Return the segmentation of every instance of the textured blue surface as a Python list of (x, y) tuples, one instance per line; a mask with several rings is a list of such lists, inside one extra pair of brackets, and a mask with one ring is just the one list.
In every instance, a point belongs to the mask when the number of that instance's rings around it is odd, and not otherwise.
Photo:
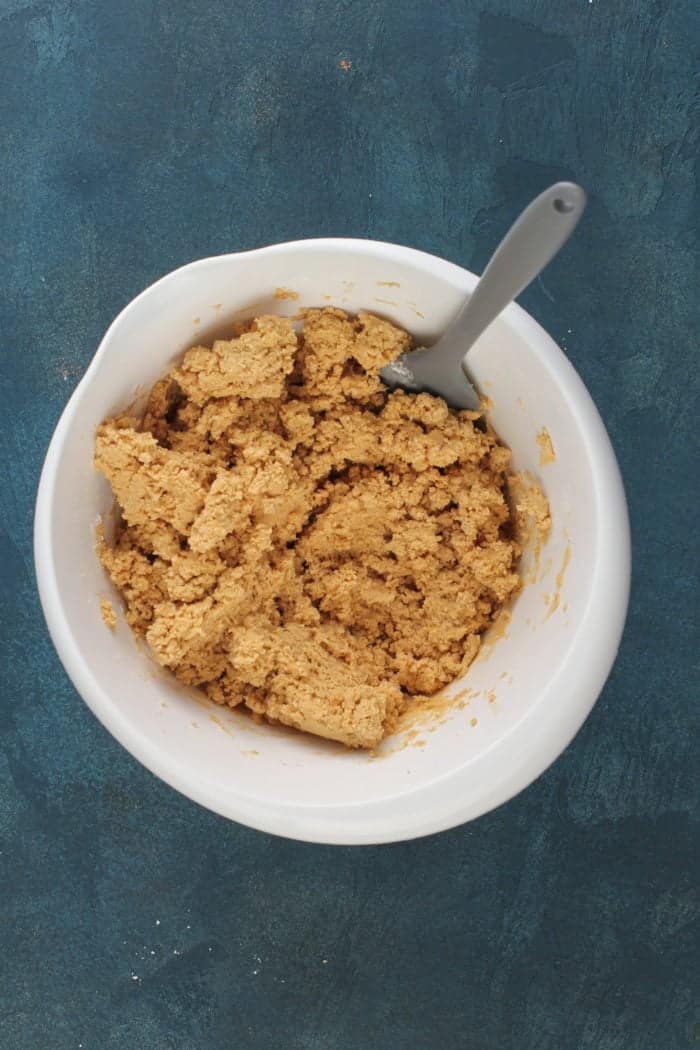
[[(380, 1046), (404, 1050), (678, 1050), (700, 1046), (697, 741), (697, 503), (699, 276), (700, 8), (696, 0), (402, 0), (306, 0), (43, 2), (0, 0), (0, 337), (3, 383), (0, 567), (2, 597), (0, 1046), (5, 1050), (220, 1050), (363, 1050)], [(590, 209), (573, 242), (521, 300), (566, 348), (600, 407), (618, 452), (630, 500), (636, 558), (631, 611), (618, 663), (595, 711), (565, 755), (530, 790), (484, 819), (432, 839), (391, 847), (337, 850), (282, 841), (227, 823), (178, 796), (141, 768), (99, 727), (64, 675), (45, 631), (33, 580), (30, 527), (39, 466), (60, 412), (114, 313), (155, 277), (195, 257), (315, 234), (366, 236), (415, 245), (479, 270), (509, 221), (534, 193), (557, 177), (576, 177), (591, 191)]]

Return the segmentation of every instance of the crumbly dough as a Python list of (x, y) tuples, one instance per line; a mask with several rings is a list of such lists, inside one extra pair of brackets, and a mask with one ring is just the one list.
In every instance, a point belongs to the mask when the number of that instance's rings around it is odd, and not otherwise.
[(477, 412), (452, 412), (438, 397), (387, 391), (379, 379), (380, 368), (412, 345), (408, 333), (367, 312), (353, 318), (331, 307), (304, 311), (302, 336), (287, 317), (262, 316), (236, 339), (189, 349), (180, 365), (152, 389), (143, 420), (123, 416), (105, 421), (97, 432), (95, 466), (110, 480), (124, 522), (113, 545), (100, 543), (100, 559), (124, 598), (126, 618), (134, 631), (145, 636), (157, 660), (185, 683), (201, 687), (214, 702), (231, 706), (243, 704), (260, 716), (357, 747), (372, 748), (391, 730), (409, 698), (432, 694), (461, 675), (479, 650), (480, 637), (518, 586), (518, 550), (505, 493), (510, 452), (479, 425)]
[(102, 599), (100, 602), (100, 611), (102, 619), (106, 626), (112, 630), (115, 630), (117, 625), (117, 619), (115, 611), (111, 602), (109, 599)]
[(540, 457), (539, 462), (540, 466), (546, 466), (556, 461), (556, 456), (551, 437), (546, 427), (542, 427), (535, 438), (540, 451)]

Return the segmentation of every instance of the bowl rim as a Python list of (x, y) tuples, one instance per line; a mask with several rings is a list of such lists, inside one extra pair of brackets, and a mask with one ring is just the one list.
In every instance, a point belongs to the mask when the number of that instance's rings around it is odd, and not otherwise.
[[(129, 302), (111, 322), (85, 372), (61, 414), (49, 444), (40, 477), (34, 515), (34, 561), (40, 601), (54, 647), (77, 692), (102, 724), (135, 758), (174, 789), (223, 817), (284, 837), (329, 844), (375, 844), (415, 838), (451, 828), (479, 816), (504, 803), (533, 782), (564, 751), (594, 706), (614, 663), (624, 627), (629, 597), (631, 562), (629, 518), (622, 479), (610, 440), (590, 394), (568, 359), (546, 331), (515, 302), (500, 315), (546, 363), (573, 414), (577, 417), (596, 491), (597, 558), (588, 603), (565, 661), (532, 708), (538, 708), (566, 682), (566, 702), (555, 706), (544, 723), (535, 721), (533, 709), (466, 767), (451, 771), (412, 792), (370, 801), (341, 804), (270, 804), (239, 790), (218, 794), (190, 768), (185, 769), (120, 711), (97, 679), (88, 671), (64, 617), (53, 557), (52, 520), (56, 473), (74, 417), (89, 388), (91, 377), (130, 312), (156, 289), (189, 271), (263, 255), (329, 251), (378, 257), (422, 268), (469, 292), (478, 276), (454, 263), (411, 247), (358, 238), (311, 238), (196, 259), (160, 277)], [(456, 781), (466, 768), (500, 766), (504, 749), (508, 758), (506, 769), (478, 799), (444, 791), (445, 780)], [(570, 666), (583, 647), (589, 660), (585, 675), (572, 676)], [(507, 747), (513, 733), (520, 733), (517, 754)], [(424, 803), (421, 809), (404, 804), (420, 796)], [(392, 811), (391, 799), (401, 798), (400, 812)], [(605, 619), (595, 612), (605, 600)]]

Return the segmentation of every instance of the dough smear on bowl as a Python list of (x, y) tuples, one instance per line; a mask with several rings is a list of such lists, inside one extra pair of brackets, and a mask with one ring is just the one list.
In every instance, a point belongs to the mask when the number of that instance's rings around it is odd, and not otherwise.
[(215, 703), (248, 707), (255, 715), (355, 747), (372, 748), (391, 731), (406, 704), (437, 691), (463, 674), (479, 649), (480, 637), (518, 586), (518, 548), (505, 492), (510, 453), (479, 425), (478, 413), (450, 411), (440, 398), (387, 391), (379, 379), (380, 368), (412, 345), (408, 333), (368, 312), (352, 317), (331, 308), (303, 310), (300, 336), (289, 318), (261, 316), (236, 338), (189, 350), (180, 364), (152, 388), (143, 420), (123, 415), (103, 422), (96, 435), (95, 467), (109, 479), (123, 518), (113, 545), (101, 542), (98, 556), (124, 599), (126, 621), (147, 641), (157, 661), (184, 683), (200, 687)]

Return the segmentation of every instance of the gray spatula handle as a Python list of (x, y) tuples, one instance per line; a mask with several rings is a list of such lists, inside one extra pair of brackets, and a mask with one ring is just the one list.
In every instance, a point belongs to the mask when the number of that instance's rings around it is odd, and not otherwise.
[(524, 210), (496, 249), (474, 292), (439, 341), (440, 355), (463, 358), (475, 341), (508, 304), (524, 290), (560, 249), (574, 230), (585, 208), (586, 195), (583, 189), (574, 183), (560, 182), (545, 190)]

